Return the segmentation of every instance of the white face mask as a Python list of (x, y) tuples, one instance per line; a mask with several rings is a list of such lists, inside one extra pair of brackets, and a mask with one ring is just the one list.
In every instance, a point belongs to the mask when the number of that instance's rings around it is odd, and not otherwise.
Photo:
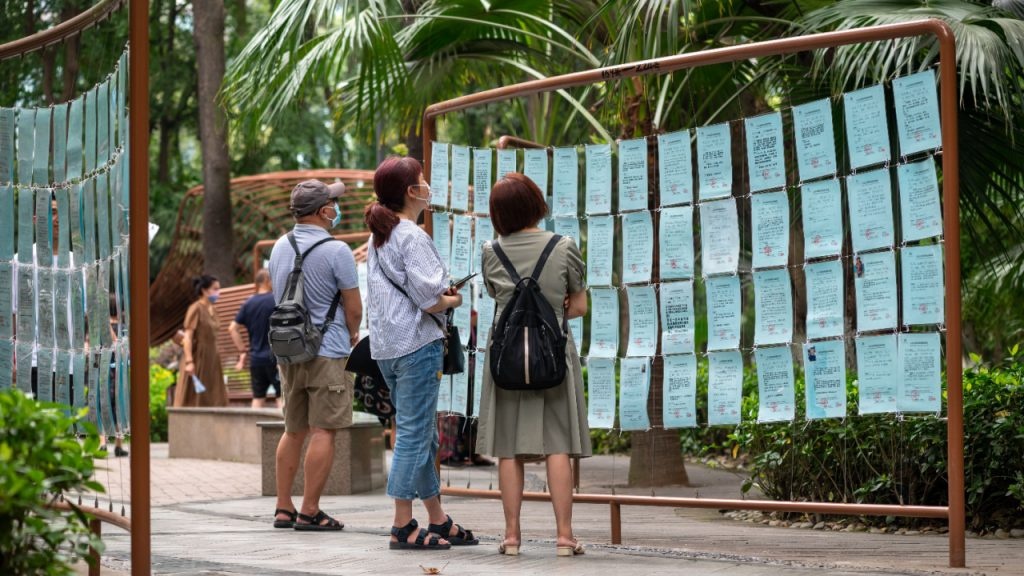
[(428, 184), (418, 184), (410, 187), (417, 190), (424, 188), (426, 189), (426, 196), (424, 197), (414, 194), (414, 198), (422, 201), (430, 205), (432, 200), (432, 190)]

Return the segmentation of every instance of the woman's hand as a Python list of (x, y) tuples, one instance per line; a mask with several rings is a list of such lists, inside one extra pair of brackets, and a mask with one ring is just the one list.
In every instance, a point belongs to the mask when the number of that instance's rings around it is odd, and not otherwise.
[(191, 377), (194, 373), (195, 369), (194, 362), (193, 360), (186, 360), (182, 366), (182, 370), (186, 377), (187, 378)]

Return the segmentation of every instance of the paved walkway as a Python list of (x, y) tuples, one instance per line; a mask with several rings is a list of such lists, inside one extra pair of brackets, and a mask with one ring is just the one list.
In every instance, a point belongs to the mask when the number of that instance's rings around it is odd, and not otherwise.
[[(392, 510), (391, 501), (382, 493), (322, 498), (323, 508), (346, 523), (345, 532), (316, 534), (271, 529), (269, 519), (275, 500), (259, 496), (260, 470), (258, 465), (167, 458), (166, 445), (153, 449), (153, 569), (156, 574), (261, 574), (287, 576), (322, 574), (422, 574), (420, 567), (444, 567), (443, 574), (593, 574), (599, 571), (650, 575), (671, 574), (803, 575), (838, 574), (963, 574), (1024, 575), (1024, 540), (967, 539), (967, 570), (948, 569), (948, 541), (944, 536), (853, 533), (764, 526), (730, 520), (712, 510), (622, 507), (623, 546), (610, 546), (608, 506), (579, 504), (574, 510), (576, 532), (587, 545), (587, 555), (571, 559), (554, 557), (553, 517), (549, 503), (524, 503), (524, 545), (520, 557), (502, 557), (495, 550), (504, 524), (499, 501), (445, 498), (446, 508), (457, 521), (475, 530), (483, 539), (481, 546), (442, 552), (388, 552), (387, 535)], [(692, 464), (688, 466), (692, 486), (655, 490), (656, 495), (739, 498), (740, 476)], [(596, 457), (583, 462), (581, 483), (584, 491), (650, 494), (650, 489), (637, 490), (624, 487), (629, 460), (622, 457)], [(128, 535), (113, 528), (106, 528), (105, 574), (122, 574), (129, 567), (130, 547)], [(128, 461), (110, 458), (97, 478), (109, 487), (117, 509), (128, 500)], [(494, 468), (449, 469), (442, 469), (443, 484), (484, 488), (498, 485)], [(527, 465), (527, 489), (544, 489), (544, 473), (542, 465)]]

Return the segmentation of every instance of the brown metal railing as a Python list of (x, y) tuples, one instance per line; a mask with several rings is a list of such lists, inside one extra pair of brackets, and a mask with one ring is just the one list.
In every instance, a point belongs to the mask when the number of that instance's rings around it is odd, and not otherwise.
[[(962, 350), (961, 333), (958, 112), (955, 40), (951, 28), (940, 20), (928, 19), (920, 21), (823, 33), (727, 47), (648, 60), (525, 82), (473, 94), (430, 105), (423, 115), (423, 142), (425, 176), (428, 180), (437, 116), (478, 106), (562, 89), (635, 76), (658, 75), (707, 65), (802, 52), (868, 42), (931, 35), (938, 40), (940, 58), (939, 67), (942, 134), (942, 183), (944, 212), (946, 325), (948, 477), (948, 506), (901, 506), (782, 501), (718, 500), (687, 498), (653, 498), (592, 494), (574, 494), (574, 502), (611, 504), (612, 542), (621, 541), (619, 508), (624, 505), (695, 507), (854, 515), (859, 514), (949, 518), (949, 566), (965, 567), (965, 526), (963, 432)], [(497, 491), (444, 488), (443, 493), (448, 495), (499, 498)], [(523, 496), (530, 500), (548, 500), (548, 494), (533, 493)], [(426, 231), (432, 232), (432, 217), (425, 219)]]

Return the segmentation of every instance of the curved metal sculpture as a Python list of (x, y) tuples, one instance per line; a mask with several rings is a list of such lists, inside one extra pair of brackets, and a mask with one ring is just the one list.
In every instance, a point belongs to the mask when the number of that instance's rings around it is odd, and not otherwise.
[(23, 56), (31, 52), (66, 40), (97, 24), (112, 14), (121, 5), (123, 0), (100, 0), (95, 5), (70, 19), (45, 30), (40, 31), (32, 35), (0, 45), (0, 60)]
[[(341, 200), (342, 220), (334, 233), (363, 231), (363, 209), (372, 195), (372, 171), (362, 170), (322, 169), (318, 170), (290, 171), (242, 177), (231, 180), (232, 214), (235, 243), (235, 273), (237, 278), (248, 279), (253, 269), (253, 247), (258, 241), (277, 238), (293, 226), (293, 219), (288, 209), (291, 189), (302, 180), (314, 178), (329, 182), (340, 180), (349, 188)], [(203, 272), (201, 233), (203, 185), (188, 190), (181, 203), (170, 249), (150, 287), (151, 345), (157, 345), (169, 339), (181, 325), (192, 298), (191, 278)]]

